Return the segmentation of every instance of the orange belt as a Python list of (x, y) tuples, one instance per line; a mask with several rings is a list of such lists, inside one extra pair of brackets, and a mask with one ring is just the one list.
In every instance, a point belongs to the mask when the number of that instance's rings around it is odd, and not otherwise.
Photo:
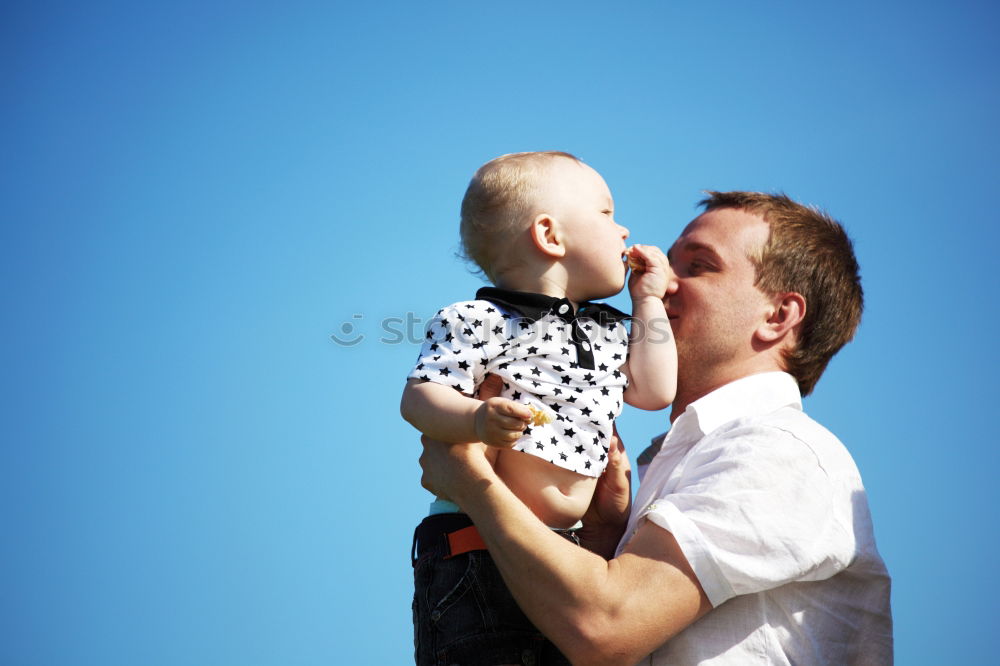
[(463, 554), (468, 552), (487, 549), (486, 545), (475, 526), (471, 525), (469, 526), (447, 534), (447, 539), (449, 547), (449, 554), (444, 559)]

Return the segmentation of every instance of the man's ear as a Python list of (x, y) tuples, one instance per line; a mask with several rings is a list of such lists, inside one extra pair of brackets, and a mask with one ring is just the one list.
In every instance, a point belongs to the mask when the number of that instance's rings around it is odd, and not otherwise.
[(790, 331), (794, 331), (803, 320), (806, 313), (806, 302), (804, 297), (796, 291), (774, 295), (767, 320), (757, 329), (758, 338), (764, 342), (773, 342), (778, 341)]
[(546, 213), (541, 213), (534, 218), (530, 230), (531, 238), (535, 245), (544, 255), (554, 258), (563, 257), (566, 252), (559, 223), (557, 219)]

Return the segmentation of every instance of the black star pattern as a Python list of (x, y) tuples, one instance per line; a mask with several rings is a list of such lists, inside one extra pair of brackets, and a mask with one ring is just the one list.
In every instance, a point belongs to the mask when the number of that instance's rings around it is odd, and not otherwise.
[[(601, 474), (607, 459), (607, 447), (594, 446), (610, 438), (614, 416), (620, 408), (621, 393), (627, 381), (618, 370), (625, 356), (627, 329), (622, 323), (602, 320), (594, 315), (595, 309), (586, 306), (577, 316), (588, 320), (568, 322), (555, 313), (543, 314), (535, 321), (531, 310), (520, 316), (490, 302), (477, 300), (456, 304), (442, 309), (428, 327), (422, 350), (409, 377), (426, 381), (434, 381), (468, 394), (473, 394), (486, 373), (498, 374), (504, 386), (501, 396), (527, 404), (540, 400), (555, 419), (553, 425), (527, 426), (515, 447), (570, 470), (592, 476)], [(576, 357), (588, 341), (595, 355), (585, 362), (591, 369), (580, 366), (584, 359)], [(608, 353), (597, 355), (602, 345), (592, 343), (596, 338), (609, 345)], [(608, 413), (607, 421), (594, 417)]]

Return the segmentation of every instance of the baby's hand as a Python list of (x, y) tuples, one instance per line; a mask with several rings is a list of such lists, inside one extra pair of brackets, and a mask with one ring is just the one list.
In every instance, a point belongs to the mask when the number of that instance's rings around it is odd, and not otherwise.
[(493, 397), (484, 401), (477, 410), (475, 414), (475, 426), (477, 435), (483, 443), (492, 446), (504, 448), (510, 448), (522, 435), (525, 428), (532, 420), (532, 412), (527, 406), (505, 398)]
[(629, 279), (629, 289), (633, 300), (649, 297), (663, 299), (670, 284), (676, 278), (665, 255), (658, 247), (649, 245), (634, 245), (625, 252), (632, 272)]

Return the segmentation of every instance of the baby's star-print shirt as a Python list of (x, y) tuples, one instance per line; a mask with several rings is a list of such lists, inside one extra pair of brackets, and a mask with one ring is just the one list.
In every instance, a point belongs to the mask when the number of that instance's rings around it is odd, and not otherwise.
[(504, 381), (501, 396), (546, 411), (553, 420), (549, 424), (528, 426), (514, 448), (585, 476), (596, 477), (605, 469), (614, 420), (620, 412), (627, 379), (621, 369), (627, 354), (628, 334), (623, 321), (629, 316), (604, 304), (583, 303), (575, 314), (568, 299), (488, 287), (478, 290), (476, 300), (457, 303), (441, 309), (429, 324), (418, 362), (407, 378), (444, 384), (468, 395), (474, 395), (486, 374), (496, 374)]

